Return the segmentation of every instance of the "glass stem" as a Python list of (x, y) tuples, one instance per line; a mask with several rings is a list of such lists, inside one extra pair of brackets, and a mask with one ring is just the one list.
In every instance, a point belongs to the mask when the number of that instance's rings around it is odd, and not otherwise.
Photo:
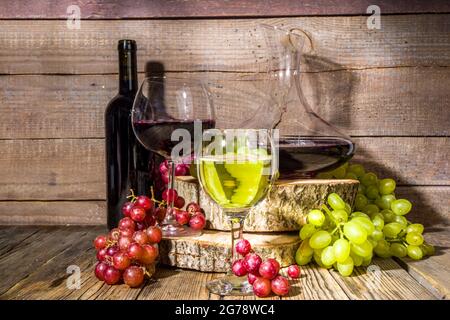
[[(174, 201), (171, 201), (167, 203), (167, 213), (162, 223), (162, 225), (168, 225), (177, 226), (179, 225), (176, 220), (172, 210), (171, 210), (174, 206)], [(175, 166), (175, 164), (172, 160), (168, 160), (169, 177), (168, 182), (167, 188), (170, 189), (174, 189)]]
[(243, 238), (243, 233), (244, 221), (247, 214), (247, 210), (242, 212), (226, 212), (230, 226), (231, 234), (231, 257), (230, 262), (231, 262), (228, 274), (232, 274), (231, 267), (235, 261), (239, 259), (239, 255), (236, 251), (235, 245), (237, 241)]

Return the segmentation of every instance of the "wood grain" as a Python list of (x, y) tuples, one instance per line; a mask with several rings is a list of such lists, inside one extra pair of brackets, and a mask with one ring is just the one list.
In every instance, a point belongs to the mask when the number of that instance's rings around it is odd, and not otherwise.
[[(305, 95), (309, 102), (324, 119), (339, 127), (353, 136), (422, 136), (449, 136), (450, 113), (446, 111), (450, 101), (450, 94), (447, 89), (450, 85), (450, 68), (389, 68), (376, 69), (312, 73), (304, 75), (302, 85)], [(84, 76), (0, 76), (0, 110), (4, 116), (0, 118), (0, 139), (61, 138), (104, 138), (103, 114), (107, 104), (117, 91), (117, 75), (86, 75)], [(175, 76), (192, 77), (209, 77), (212, 83), (222, 86), (213, 89), (217, 114), (217, 126), (224, 127), (239, 123), (259, 106), (249, 97), (254, 93), (245, 81), (226, 81), (237, 77), (228, 73), (217, 73), (207, 76), (201, 73), (176, 73)], [(302, 120), (297, 109), (285, 115), (281, 124), (282, 131), (294, 131), (297, 124), (291, 122), (296, 119)], [(236, 96), (236, 89), (241, 89), (241, 95)], [(243, 104), (240, 100), (253, 102)]]
[[(121, 1), (120, 5), (114, 1), (91, 1), (71, 0), (55, 1), (49, 0), (37, 2), (32, 5), (20, 1), (14, 2), (2, 0), (1, 5), (0, 19), (66, 19), (68, 15), (67, 8), (71, 5), (78, 5), (80, 9), (80, 16), (84, 19), (112, 19), (135, 18), (173, 18), (196, 17), (218, 17), (275, 16), (340, 15), (344, 14), (351, 15), (366, 14), (367, 7), (373, 4), (370, 0), (347, 0), (343, 1), (329, 0), (303, 0), (299, 1), (279, 0), (260, 1), (256, 0), (233, 0), (229, 1), (207, 0), (198, 1), (166, 0), (135, 1), (127, 0)], [(380, 0), (376, 3), (382, 9), (382, 14), (403, 13), (411, 13), (450, 12), (450, 7), (447, 2), (439, 0), (421, 1), (412, 1), (402, 0), (398, 1)]]
[(8, 20), (0, 21), (0, 74), (92, 74), (117, 72), (117, 56), (116, 47), (118, 39), (131, 38), (136, 40), (139, 47), (138, 52), (139, 70), (144, 71), (146, 62), (150, 60), (162, 62), (168, 71), (201, 71), (205, 70), (228, 71), (252, 71), (265, 69), (263, 63), (268, 57), (267, 48), (261, 32), (257, 27), (261, 23), (281, 25), (287, 28), (301, 28), (311, 36), (313, 49), (311, 60), (304, 66), (304, 70), (314, 71), (335, 70), (354, 68), (407, 66), (450, 66), (450, 20), (446, 14), (432, 15), (407, 15), (383, 16), (381, 30), (368, 30), (365, 16), (340, 17), (318, 17), (261, 19), (201, 20), (171, 20), (83, 21), (80, 30), (67, 29), (66, 21), (42, 21)]
[(97, 225), (106, 223), (106, 206), (105, 201), (98, 201), (0, 201), (0, 225)]

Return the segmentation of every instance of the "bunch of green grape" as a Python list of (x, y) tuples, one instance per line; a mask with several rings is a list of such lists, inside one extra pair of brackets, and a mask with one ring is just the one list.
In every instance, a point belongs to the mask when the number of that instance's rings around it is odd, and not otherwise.
[(331, 172), (318, 176), (325, 178), (345, 178), (358, 179), (360, 183), (354, 206), (356, 211), (352, 211), (351, 206), (335, 193), (329, 194), (327, 200), (329, 207), (324, 204), (321, 208), (312, 210), (307, 214), (307, 223), (300, 229), (300, 238), (303, 240), (296, 253), (296, 260), (299, 265), (304, 265), (314, 260), (319, 266), (327, 268), (332, 267), (344, 276), (348, 276), (352, 273), (355, 266), (366, 266), (370, 264), (374, 254), (382, 258), (397, 257), (402, 258), (407, 256), (418, 261), (425, 256), (434, 254), (434, 247), (425, 242), (422, 234), (424, 230), (423, 225), (409, 222), (404, 216), (412, 209), (412, 205), (407, 199), (396, 199), (394, 192), (397, 183), (392, 179), (379, 179), (374, 173), (365, 171), (364, 167), (358, 164), (350, 165), (346, 164)]

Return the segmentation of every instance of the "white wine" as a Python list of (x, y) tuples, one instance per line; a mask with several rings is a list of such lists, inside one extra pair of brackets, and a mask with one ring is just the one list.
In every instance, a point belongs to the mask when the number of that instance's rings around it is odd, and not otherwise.
[(228, 156), (211, 156), (199, 158), (199, 178), (204, 189), (211, 198), (224, 209), (244, 209), (252, 207), (264, 197), (268, 189), (271, 175), (270, 176), (271, 156), (252, 155), (238, 156), (234, 155)]

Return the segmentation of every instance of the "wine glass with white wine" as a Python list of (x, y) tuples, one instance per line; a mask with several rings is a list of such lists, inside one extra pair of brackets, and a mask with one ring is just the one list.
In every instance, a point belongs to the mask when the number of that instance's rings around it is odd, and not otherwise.
[[(244, 221), (251, 207), (255, 205), (265, 197), (278, 171), (277, 166), (277, 156), (274, 147), (272, 130), (260, 129), (210, 129), (203, 132), (202, 147), (197, 157), (197, 163), (198, 177), (202, 187), (212, 200), (221, 207), (223, 214), (227, 216), (231, 226), (231, 264), (239, 258), (235, 248), (235, 241), (242, 238)], [(229, 272), (222, 278), (208, 282), (207, 287), (210, 292), (221, 295), (248, 294), (252, 293), (252, 287), (248, 282), (246, 277), (237, 277), (232, 274), (230, 268)]]

